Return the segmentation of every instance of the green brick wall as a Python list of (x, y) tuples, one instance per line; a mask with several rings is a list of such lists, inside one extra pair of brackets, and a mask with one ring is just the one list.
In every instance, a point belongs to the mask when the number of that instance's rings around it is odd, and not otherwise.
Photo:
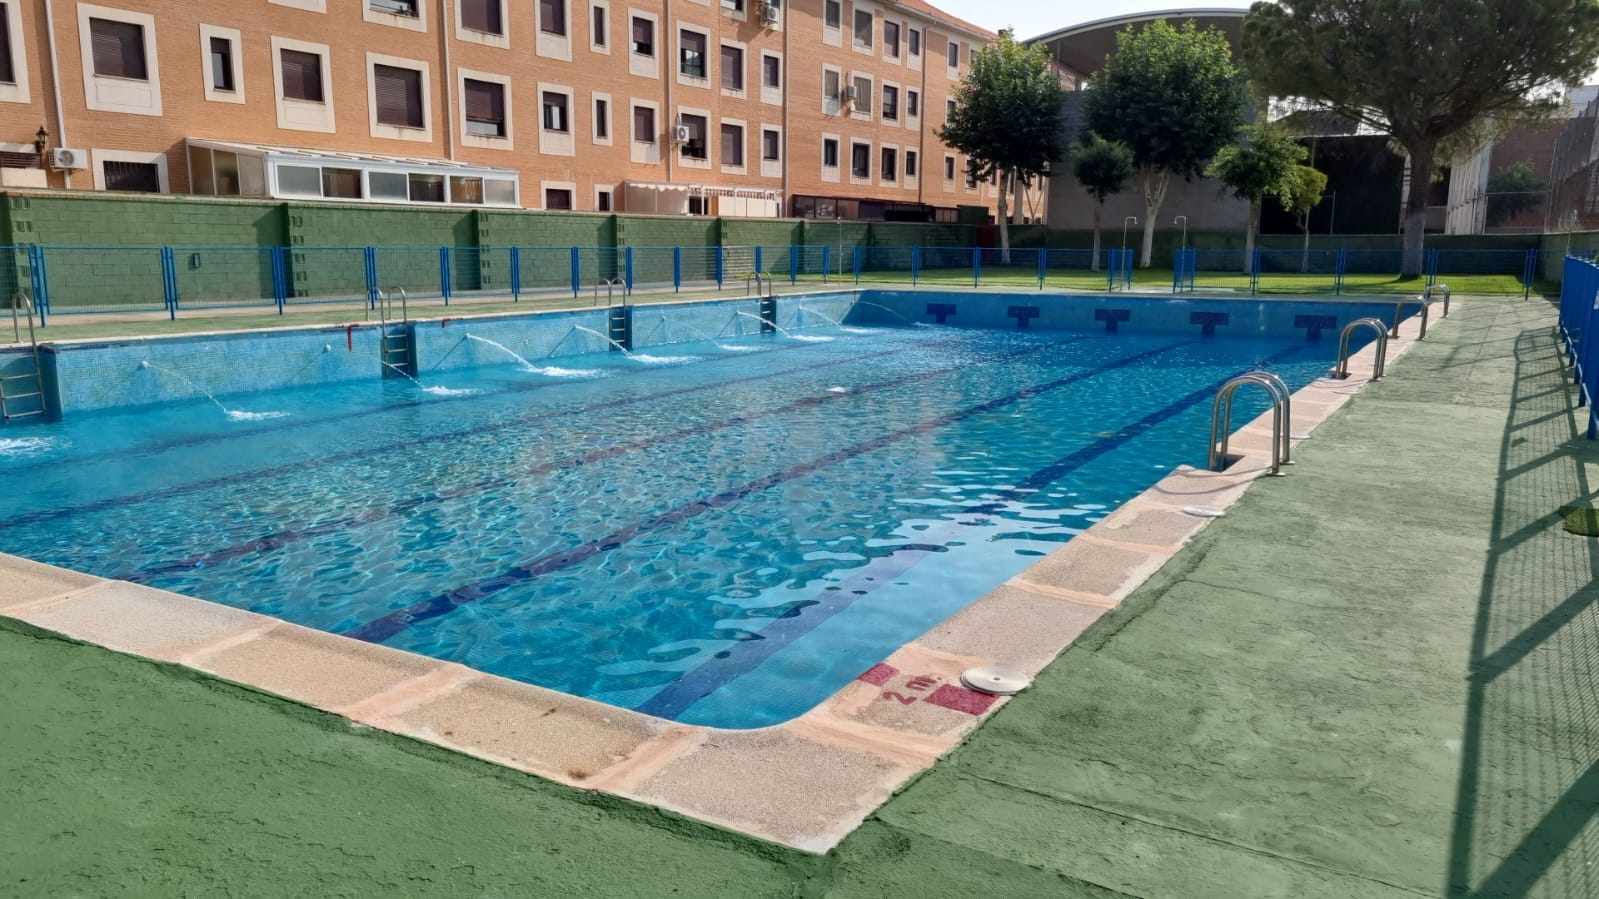
[(556, 212), (530, 213), (482, 211), (478, 214), (481, 224), (478, 243), (485, 246), (554, 247), (595, 247), (616, 245), (617, 217), (613, 215)]
[(645, 216), (619, 216), (617, 226), (617, 245), (638, 246), (716, 246), (720, 244), (721, 220), (703, 217)]
[(723, 244), (729, 246), (780, 246), (803, 245), (804, 241), (805, 223), (800, 220), (777, 220), (725, 219), (722, 224)]

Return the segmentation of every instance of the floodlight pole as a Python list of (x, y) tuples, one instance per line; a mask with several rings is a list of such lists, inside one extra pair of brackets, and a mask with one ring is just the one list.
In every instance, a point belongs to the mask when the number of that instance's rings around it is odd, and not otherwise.
[(1189, 218), (1185, 215), (1178, 215), (1174, 220), (1174, 225), (1180, 224), (1182, 228), (1182, 233), (1180, 245), (1180, 252), (1186, 250), (1186, 231)]

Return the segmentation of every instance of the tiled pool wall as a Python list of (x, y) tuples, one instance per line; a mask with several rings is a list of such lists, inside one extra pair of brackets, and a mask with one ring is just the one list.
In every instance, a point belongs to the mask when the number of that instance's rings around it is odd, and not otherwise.
[[(919, 322), (982, 328), (1300, 338), (1312, 341), (1335, 341), (1341, 328), (1357, 318), (1375, 316), (1392, 323), (1391, 304), (1364, 302), (1066, 296), (1058, 294), (853, 290), (766, 298), (751, 297), (411, 322), (413, 357), (420, 372), (516, 363), (508, 353), (484, 341), (492, 341), (533, 362), (608, 350), (612, 314), (631, 316), (632, 347), (641, 349), (679, 343), (746, 337), (760, 333), (764, 317), (786, 331), (835, 328), (837, 323), (897, 325)], [(229, 394), (382, 378), (380, 330), (373, 324), (52, 344), (42, 346), (45, 394), (52, 416)], [(32, 365), (25, 351), (0, 352), (0, 374), (17, 373)], [(1356, 347), (1370, 339), (1362, 333)]]

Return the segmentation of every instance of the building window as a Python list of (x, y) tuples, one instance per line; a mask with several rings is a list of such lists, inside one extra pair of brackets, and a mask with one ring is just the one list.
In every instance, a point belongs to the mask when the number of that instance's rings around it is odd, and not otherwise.
[(721, 48), (722, 86), (725, 90), (744, 91), (744, 49), (723, 44)]
[[(148, 80), (143, 29), (140, 25), (133, 23), (90, 18), (90, 29), (92, 41), (94, 73), (98, 76)], [(125, 165), (145, 165), (130, 163)]]
[(852, 160), (851, 173), (852, 177), (865, 179), (870, 177), (870, 145), (857, 143), (852, 145)]
[(971, 171), (969, 165), (966, 172), (965, 185), (968, 190), (975, 190), (977, 186), (977, 179), (975, 173)]
[(635, 106), (633, 110), (633, 140), (636, 142), (652, 144), (656, 143), (657, 137), (655, 122), (655, 110), (649, 107)]
[(885, 53), (889, 58), (896, 59), (900, 58), (900, 25), (895, 22), (885, 20), (883, 24), (883, 30)]
[(0, 83), (15, 85), (17, 82), (12, 54), (12, 49), (9, 18), (9, 10), (6, 4), (0, 3)]
[(549, 91), (545, 91), (542, 95), (542, 121), (544, 130), (564, 133), (569, 131), (568, 98), (565, 94)]
[(883, 89), (883, 95), (882, 118), (886, 121), (898, 121), (899, 115), (899, 106), (898, 97), (899, 91), (897, 87), (885, 85)]
[(470, 30), (497, 35), (503, 34), (503, 25), (501, 15), (501, 0), (460, 0), (459, 13), (463, 27)]
[(765, 88), (777, 89), (781, 88), (781, 61), (778, 57), (770, 56), (762, 56), (762, 83)]
[(545, 193), (545, 209), (550, 210), (569, 210), (573, 209), (572, 200), (572, 191), (567, 189), (546, 188)]
[(321, 58), (318, 54), (282, 48), (280, 52), (280, 64), (284, 99), (319, 103), (324, 101), (324, 88), (322, 78)]
[(539, 27), (542, 32), (556, 36), (565, 37), (567, 33), (567, 29), (565, 9), (565, 0), (539, 0), (538, 6), (539, 20)]
[(874, 18), (871, 12), (857, 9), (854, 13), (854, 21), (853, 42), (854, 46), (869, 49), (873, 47), (873, 26)]
[(609, 139), (609, 116), (608, 101), (604, 99), (594, 99), (594, 129), (595, 137), (602, 140)]
[(914, 150), (906, 150), (905, 154), (904, 173), (907, 178), (915, 177), (917, 174), (918, 152)]
[(745, 0), (721, 0), (721, 7), (730, 12), (741, 14), (745, 13)]
[(632, 52), (638, 55), (650, 57), (655, 56), (654, 45), (654, 22), (645, 18), (634, 17), (631, 24), (632, 36)]
[(721, 163), (726, 166), (733, 166), (742, 167), (744, 163), (744, 127), (725, 123), (721, 127), (721, 138), (722, 146)]
[(960, 46), (958, 42), (950, 41), (948, 45), (948, 55), (947, 64), (949, 68), (958, 68), (960, 63)]
[(841, 74), (838, 70), (824, 69), (823, 74), (823, 100), (839, 101), (841, 96)]
[(423, 109), (422, 80), (419, 71), (383, 65), (374, 65), (373, 72), (378, 124), (414, 128), (425, 128)]
[(159, 164), (149, 163), (114, 161), (104, 161), (103, 166), (105, 190), (161, 193)]
[(689, 197), (688, 204), (688, 215), (705, 215), (709, 214), (709, 203), (708, 198), (702, 195), (694, 195)]
[(608, 212), (612, 210), (613, 198), (611, 190), (599, 190), (596, 195), (596, 211)]
[[(234, 79), (232, 42), (226, 38), (212, 37), (208, 40), (209, 48), (209, 59), (212, 81), (212, 89), (216, 91), (234, 92), (236, 88)], [(4, 17), (0, 14), (0, 31), (3, 32)], [(3, 43), (4, 34), (0, 32), (0, 44)]]
[(919, 116), (919, 93), (915, 90), (908, 90), (906, 98), (906, 113), (908, 117), (914, 118)]
[(708, 159), (707, 135), (707, 120), (705, 116), (697, 115), (682, 115), (681, 120), (682, 124), (687, 130), (688, 136), (681, 149), (681, 156), (686, 159), (704, 160)]
[(946, 101), (946, 120), (950, 120), (954, 118), (957, 106), (955, 100), (951, 99)]
[(897, 161), (898, 152), (895, 148), (885, 147), (881, 149), (881, 178), (885, 181), (896, 181), (898, 168)]
[(824, 7), (824, 28), (837, 30), (841, 28), (842, 10), (842, 0), (825, 0)]
[(824, 138), (822, 149), (822, 165), (827, 168), (837, 168), (839, 164), (839, 140), (832, 138)]
[(944, 160), (944, 181), (953, 181), (955, 178), (955, 165), (956, 161), (953, 156), (946, 156)]
[(418, 0), (368, 0), (368, 7), (371, 11), (414, 18), (419, 16)]
[(322, 167), (321, 172), (321, 189), (323, 197), (342, 199), (363, 199), (360, 170), (348, 169), (329, 167)]
[(869, 77), (856, 75), (853, 79), (854, 99), (854, 109), (856, 113), (869, 116), (871, 112), (872, 83)]
[(468, 78), (464, 79), (463, 92), (466, 117), (466, 132), (471, 135), (489, 137), (506, 137), (504, 94), (504, 85), (491, 82), (480, 81)]
[(778, 161), (780, 157), (780, 149), (781, 143), (779, 131), (770, 129), (762, 129), (762, 160), (767, 161)]
[(921, 53), (921, 30), (912, 28), (907, 31), (907, 43), (909, 55), (913, 57), (919, 57)]
[(608, 13), (608, 7), (594, 5), (591, 9), (591, 26), (592, 30), (591, 41), (592, 45), (598, 47), (606, 47), (608, 42), (608, 23), (607, 19)]
[(680, 73), (688, 77), (702, 79), (707, 77), (706, 59), (707, 39), (705, 35), (695, 32), (684, 30), (680, 32)]

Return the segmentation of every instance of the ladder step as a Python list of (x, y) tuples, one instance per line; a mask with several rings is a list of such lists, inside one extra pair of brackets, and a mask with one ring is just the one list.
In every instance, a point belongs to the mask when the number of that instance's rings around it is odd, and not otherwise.
[(5, 419), (20, 418), (45, 414), (43, 410), (34, 410), (25, 412), (9, 412), (3, 416)]
[(21, 374), (4, 375), (0, 375), (0, 381), (14, 380), (34, 378), (40, 377), (40, 372), (35, 371)]
[(38, 391), (34, 392), (19, 394), (11, 394), (4, 397), (5, 401), (14, 401), (42, 396), (42, 392)]

